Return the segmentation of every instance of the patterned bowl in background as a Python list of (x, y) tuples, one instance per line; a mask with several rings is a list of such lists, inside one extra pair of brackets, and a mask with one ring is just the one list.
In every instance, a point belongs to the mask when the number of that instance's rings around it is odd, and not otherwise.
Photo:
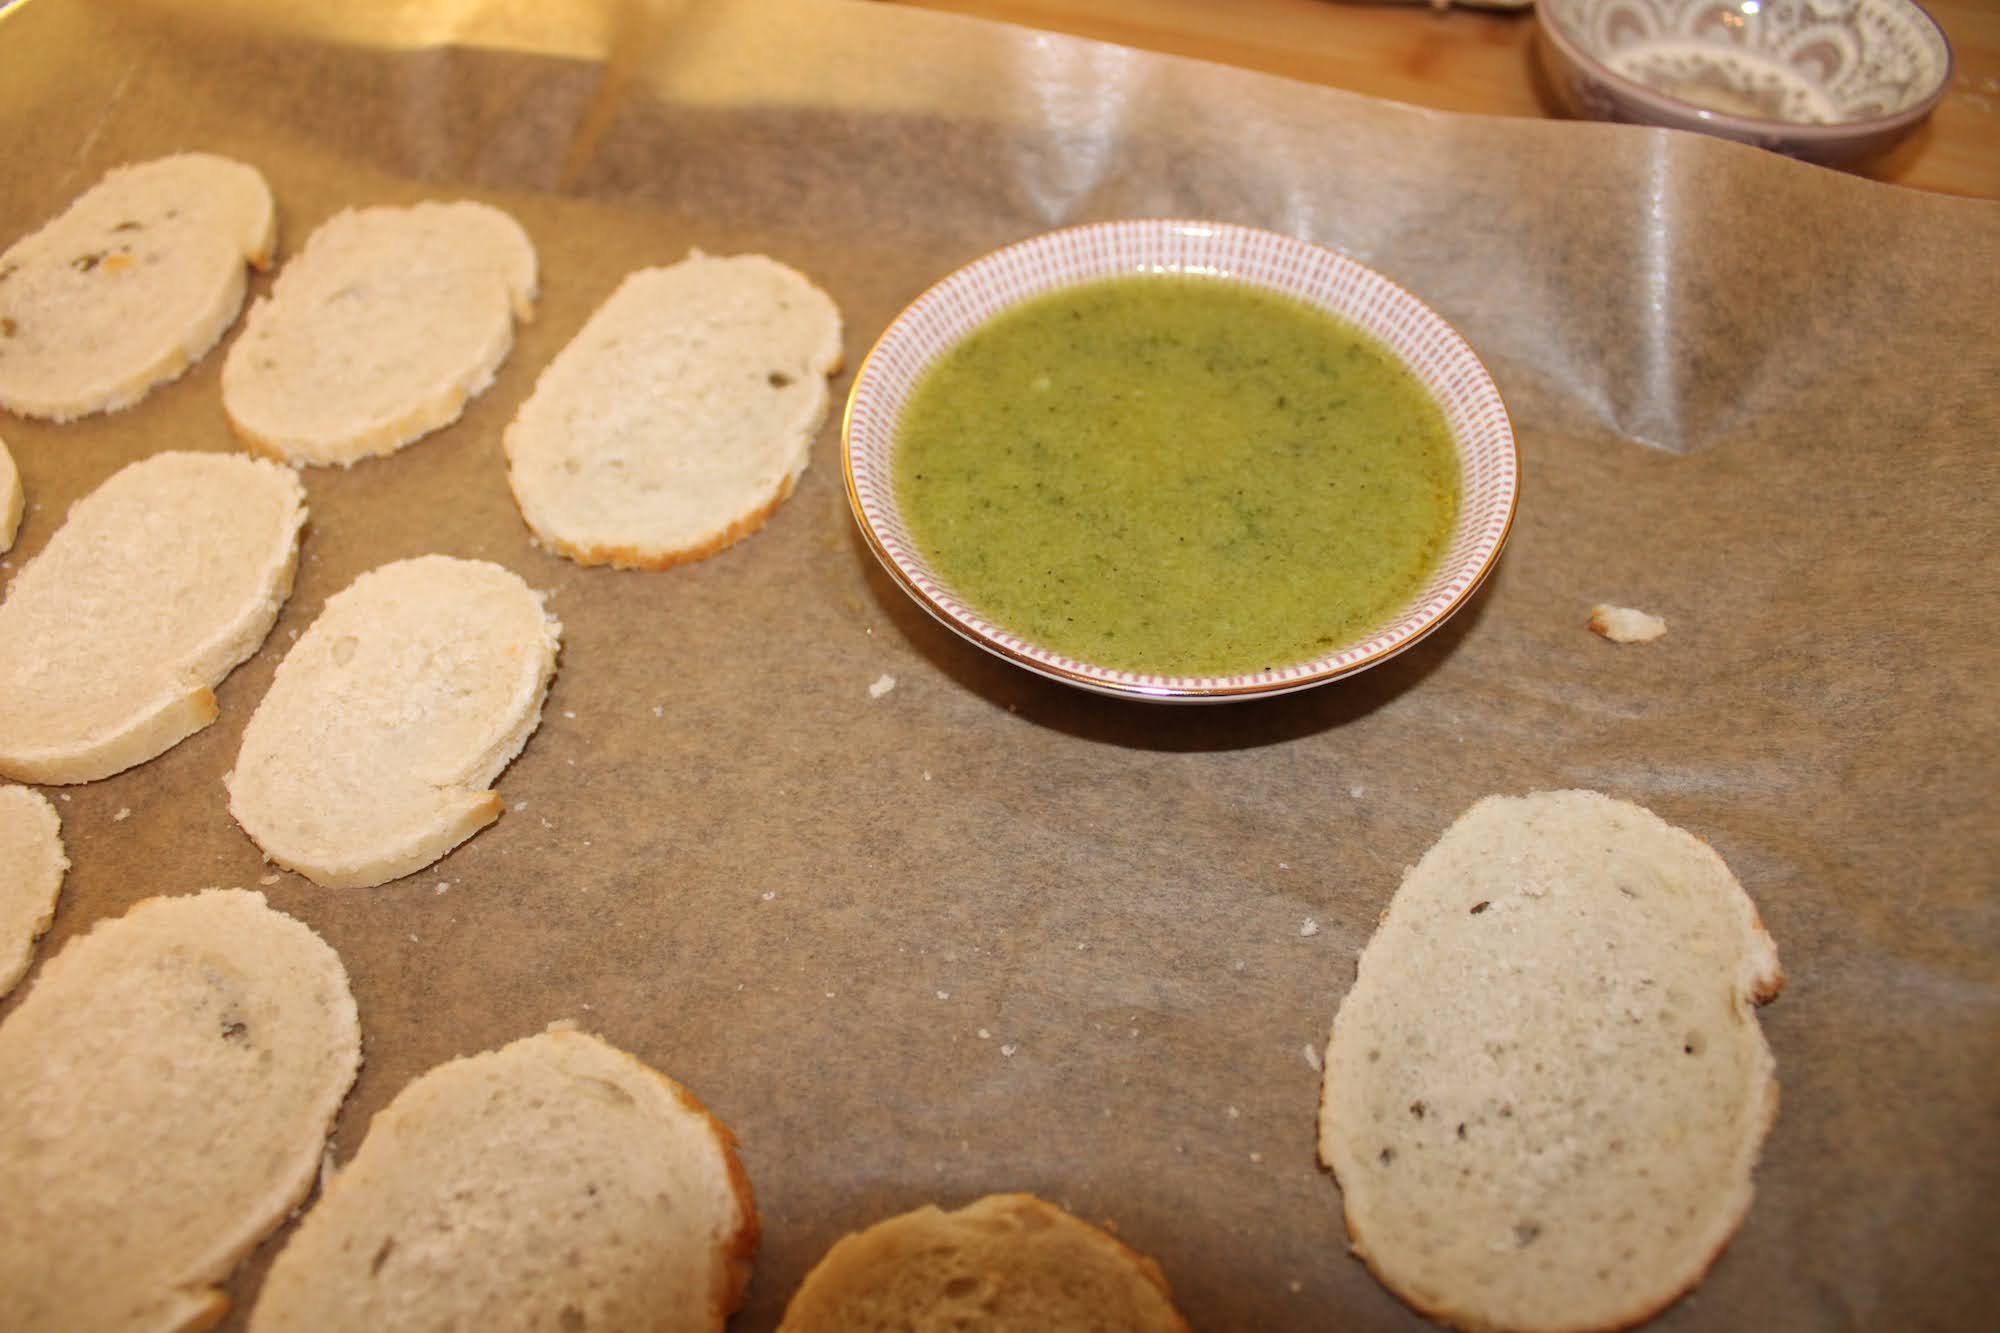
[[(1232, 224), (1175, 220), (1139, 220), (1081, 225), (1043, 234), (992, 253), (953, 273), (922, 294), (890, 324), (859, 367), (843, 421), (843, 463), (850, 501), (862, 534), (887, 571), (924, 610), (978, 646), (1030, 671), (1097, 693), (1155, 702), (1218, 702), (1286, 693), (1337, 680), (1384, 661), (1425, 637), (1468, 600), (1496, 562), (1515, 517), (1519, 458), (1507, 411), (1487, 370), (1463, 338), (1421, 300), (1380, 274), (1334, 251), (1284, 235)], [(1427, 584), (1373, 634), (1308, 661), (1230, 676), (1167, 676), (1117, 669), (1055, 653), (987, 620), (934, 572), (909, 534), (895, 490), (893, 463), (903, 410), (926, 369), (957, 341), (1005, 309), (1041, 293), (1111, 277), (1161, 273), (1214, 275), (1286, 295), (1341, 317), (1390, 349), (1428, 390), (1445, 415), (1460, 464), (1460, 508), (1448, 546)]]
[(1707, 133), (1828, 165), (1849, 165), (1880, 154), (1909, 134), (1930, 114), (1951, 81), (1952, 50), (1940, 26), (1914, 0), (1539, 0), (1540, 51), (1555, 91), (1570, 113), (1588, 118), (1665, 126)]

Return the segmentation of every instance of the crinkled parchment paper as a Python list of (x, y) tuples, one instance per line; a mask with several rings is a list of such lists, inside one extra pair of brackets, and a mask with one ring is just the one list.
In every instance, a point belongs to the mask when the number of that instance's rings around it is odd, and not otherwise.
[[(285, 6), (32, 0), (0, 20), (0, 239), (25, 234), (114, 163), (197, 147), (256, 163), (280, 201), (282, 256), (342, 206), (470, 196), (512, 209), (540, 247), (544, 301), (495, 383), (455, 426), (388, 459), (305, 474), (313, 514), (296, 591), (265, 648), (221, 687), (221, 721), (147, 766), (57, 795), (74, 868), (42, 954), (147, 894), (259, 885), (339, 948), (359, 998), (368, 1061), (336, 1131), (343, 1160), (395, 1091), (432, 1064), (571, 1018), (681, 1079), (739, 1132), (767, 1231), (741, 1330), (769, 1328), (803, 1272), (839, 1234), (922, 1202), (1032, 1189), (1158, 1258), (1202, 1329), (1408, 1329), (1420, 1323), (1345, 1254), (1338, 1188), (1314, 1163), (1315, 1051), (1399, 874), (1479, 795), (1584, 785), (1637, 801), (1711, 840), (1747, 885), (1779, 945), (1791, 984), (1763, 1016), (1785, 1090), (1744, 1230), (1667, 1328), (1969, 1328), (1992, 1314), (2000, 1260), (2000, 818), (1996, 818), (1994, 448), (2000, 432), (2000, 206), (1908, 192), (1696, 138), (1623, 127), (1454, 118), (1187, 61), (864, 3)], [(506, 492), (498, 435), (537, 374), (627, 269), (707, 252), (766, 251), (812, 274), (843, 307), (850, 369), (900, 307), (960, 262), (1056, 224), (1135, 215), (1213, 216), (1335, 245), (1417, 291), (1481, 351), (1513, 410), (1525, 467), (1520, 517), (1498, 573), (1464, 612), (1418, 648), (1351, 681), (1261, 704), (1169, 710), (1080, 694), (992, 660), (927, 619), (873, 566), (846, 512), (834, 413), (798, 492), (761, 534), (702, 565), (655, 575), (581, 569), (533, 548)], [(334, 592), (377, 563), (431, 550), (500, 561), (552, 593), (566, 643), (543, 726), (500, 783), (506, 815), (431, 870), (371, 891), (329, 891), (269, 869), (227, 815), (220, 779), (283, 651)], [(0, 418), (33, 506), (5, 574), (44, 546), (68, 505), (124, 463), (165, 447), (228, 449), (215, 355), (132, 410), (64, 426)], [(1599, 601), (1663, 615), (1665, 639), (1618, 648), (1584, 628)], [(230, 1284), (240, 1322), (283, 1231)]]

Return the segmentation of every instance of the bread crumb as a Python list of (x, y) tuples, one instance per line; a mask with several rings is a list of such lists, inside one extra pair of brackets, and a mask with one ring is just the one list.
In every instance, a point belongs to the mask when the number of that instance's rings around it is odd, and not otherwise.
[(1350, 797), (1354, 799), (1359, 799), (1363, 797), (1365, 793), (1365, 787), (1361, 785), (1354, 785), (1349, 788)]
[(777, 896), (775, 891), (767, 890), (761, 894), (761, 900), (766, 902), (773, 901)]
[(1246, 965), (1245, 961), (1238, 959), (1232, 965), (1232, 969), (1240, 974), (1245, 971)]
[(1315, 919), (1308, 917), (1301, 925), (1298, 932), (1301, 938), (1309, 938), (1317, 935), (1321, 929)]
[(60, 799), (66, 803), (71, 802), (71, 797), (70, 793), (65, 792), (60, 794)]
[(938, 1000), (942, 1001), (950, 999), (950, 992), (943, 990), (937, 990), (935, 993)]
[(450, 887), (450, 882), (440, 880), (434, 887), (434, 893), (441, 895), (447, 891)]
[(131, 814), (129, 807), (121, 807), (113, 817), (113, 822), (121, 822), (129, 818)]
[(1322, 1069), (1321, 1057), (1317, 1047), (1309, 1043), (1302, 1048), (1302, 1054), (1305, 1062), (1313, 1071), (1318, 1072)]
[(1018, 1051), (1018, 1045), (1011, 1044), (1003, 1044), (1000, 1048), (1001, 1054), (1005, 1057), (1011, 1057)]
[(1663, 636), (1667, 629), (1666, 621), (1640, 610), (1605, 604), (1594, 606), (1588, 623), (1589, 629), (1607, 640), (1621, 644), (1653, 641)]
[(515, 803), (512, 808), (516, 812), (520, 812), (525, 811), (528, 807), (528, 801), (524, 799)]
[(881, 675), (869, 686), (868, 691), (871, 698), (878, 699), (884, 696), (895, 688), (897, 683), (893, 676), (885, 673)]
[(982, 1040), (990, 1040), (991, 1034), (987, 1028), (982, 1027), (977, 1030), (977, 1036)]
[(1248, 1154), (1250, 1161), (1254, 1164), (1261, 1164), (1263, 1161), (1263, 1153), (1254, 1151)]
[(274, 872), (260, 877), (259, 884), (263, 886), (268, 886), (273, 885), (279, 882), (281, 877), (279, 874)]
[(932, 774), (928, 769), (922, 770), (922, 779), (927, 782), (932, 781)]
[(836, 997), (836, 991), (829, 990), (824, 992), (825, 998), (832, 999)]
[(574, 720), (577, 715), (573, 710), (565, 710), (563, 714), (564, 718), (570, 720)]
[(1240, 1118), (1240, 1113), (1237, 1107), (1233, 1105), (1226, 1106), (1226, 1113), (1229, 1119), (1234, 1120)]

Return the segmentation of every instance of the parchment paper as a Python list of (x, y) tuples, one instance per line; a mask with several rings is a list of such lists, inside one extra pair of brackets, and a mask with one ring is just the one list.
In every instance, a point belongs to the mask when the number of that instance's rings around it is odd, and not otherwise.
[[(1764, 1016), (1784, 1094), (1742, 1234), (1664, 1329), (1969, 1329), (1994, 1317), (2000, 1268), (2000, 1022), (1994, 516), (2000, 206), (1923, 195), (1688, 136), (1620, 127), (1459, 118), (1113, 47), (856, 3), (582, 7), (144, 5), (35, 0), (0, 22), (0, 238), (26, 233), (115, 163), (199, 147), (255, 162), (276, 190), (284, 256), (341, 206), (470, 196), (512, 209), (540, 247), (544, 300), (493, 387), (451, 428), (388, 459), (305, 474), (313, 514), (296, 591), (266, 646), (220, 688), (221, 721), (142, 768), (55, 794), (74, 866), (41, 956), (144, 896), (242, 884), (322, 931), (348, 966), (366, 1032), (366, 1066), (336, 1128), (343, 1161), (387, 1099), (425, 1068), (572, 1019), (681, 1080), (739, 1132), (766, 1230), (741, 1330), (770, 1328), (803, 1272), (838, 1235), (919, 1203), (1031, 1189), (1117, 1231), (1161, 1264), (1200, 1329), (1419, 1328), (1345, 1251), (1338, 1188), (1313, 1157), (1319, 1047), (1363, 943), (1406, 867), (1479, 795), (1584, 785), (1640, 802), (1712, 841), (1761, 907), (1791, 981)], [(756, 537), (698, 566), (654, 575), (582, 569), (533, 548), (505, 489), (498, 435), (542, 368), (628, 268), (709, 252), (766, 251), (811, 273), (842, 305), (850, 369), (905, 301), (988, 248), (1079, 219), (1195, 215), (1265, 225), (1341, 248), (1423, 295), (1481, 351), (1513, 410), (1525, 467), (1520, 517), (1499, 571), (1469, 607), (1418, 649), (1348, 682), (1267, 703), (1170, 710), (1076, 693), (988, 658), (925, 617), (873, 565), (846, 512), (835, 411), (797, 494)], [(220, 779), (281, 655), (333, 592), (378, 563), (431, 550), (498, 560), (550, 592), (566, 633), (541, 730), (499, 782), (505, 817), (435, 867), (373, 891), (329, 891), (270, 869), (227, 815)], [(33, 506), (6, 574), (44, 546), (68, 506), (124, 463), (164, 448), (228, 449), (215, 355), (132, 410), (65, 426), (1, 419)], [(1598, 600), (1660, 613), (1671, 632), (1652, 646), (1612, 647), (1583, 628)], [(230, 1283), (238, 1327), (283, 1230)]]

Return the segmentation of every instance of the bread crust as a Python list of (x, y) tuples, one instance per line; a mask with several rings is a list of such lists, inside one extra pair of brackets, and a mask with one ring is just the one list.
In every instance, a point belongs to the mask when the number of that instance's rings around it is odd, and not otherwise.
[(1029, 1193), (990, 1194), (950, 1213), (928, 1204), (840, 1238), (811, 1270), (791, 1298), (779, 1325), (779, 1333), (831, 1333), (850, 1328), (899, 1328), (932, 1333), (968, 1327), (1020, 1329), (1119, 1328), (1134, 1333), (1187, 1333), (1187, 1322), (1173, 1306), (1168, 1281), (1157, 1263), (1116, 1237)]
[(0, 440), (0, 554), (4, 554), (12, 547), (25, 511), (25, 495), (17, 468), (4, 440)]

